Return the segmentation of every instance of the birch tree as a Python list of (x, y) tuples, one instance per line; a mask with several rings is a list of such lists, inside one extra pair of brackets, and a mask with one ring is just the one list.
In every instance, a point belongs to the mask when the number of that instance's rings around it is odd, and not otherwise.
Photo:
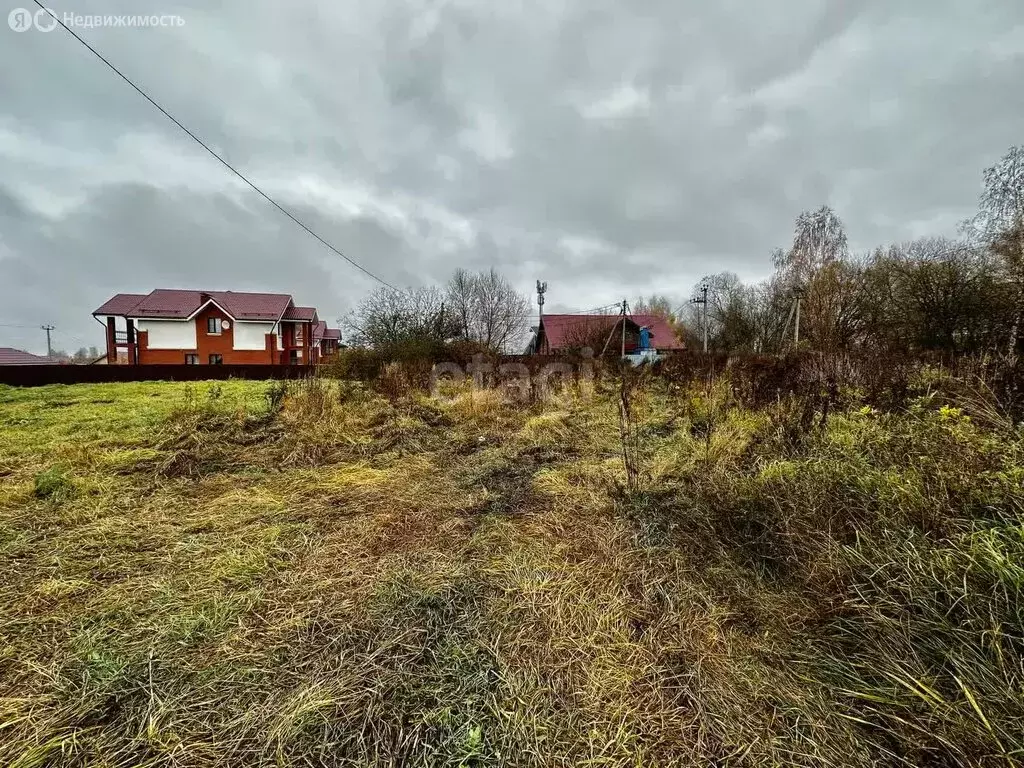
[(1003, 276), (1010, 288), (1016, 308), (1008, 339), (1008, 351), (1012, 354), (1016, 352), (1024, 319), (1024, 146), (1015, 146), (1010, 148), (1000, 161), (983, 171), (983, 186), (977, 215), (964, 224), (964, 232), (972, 242), (985, 246), (998, 256)]

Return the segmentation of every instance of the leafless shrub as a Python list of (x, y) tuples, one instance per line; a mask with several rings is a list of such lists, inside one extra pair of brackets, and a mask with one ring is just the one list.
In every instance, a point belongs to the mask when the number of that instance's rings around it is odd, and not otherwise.
[(625, 490), (628, 494), (636, 494), (641, 490), (643, 483), (644, 446), (641, 431), (641, 414), (644, 389), (649, 384), (649, 372), (645, 370), (637, 371), (624, 365), (620, 370), (617, 404), (620, 445), (626, 479)]

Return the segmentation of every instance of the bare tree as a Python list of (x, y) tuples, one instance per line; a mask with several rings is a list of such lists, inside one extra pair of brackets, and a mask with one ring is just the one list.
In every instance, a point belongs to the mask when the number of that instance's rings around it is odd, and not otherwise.
[(783, 349), (787, 341), (784, 337), (792, 305), (792, 297), (787, 284), (777, 275), (753, 286), (751, 304), (757, 334), (755, 338), (755, 350), (761, 352), (773, 352)]
[(433, 287), (403, 290), (382, 287), (368, 294), (356, 309), (348, 316), (347, 323), (350, 341), (357, 346), (367, 346), (384, 349), (410, 345), (436, 345), (458, 336), (459, 330), (455, 315), (446, 310), (444, 293)]
[(864, 261), (847, 259), (828, 261), (814, 273), (805, 291), (803, 300), (805, 334), (819, 350), (831, 350), (848, 349), (862, 339), (865, 303), (867, 296), (865, 290), (866, 281)]
[[(706, 314), (710, 348), (725, 351), (757, 351), (763, 348), (763, 340), (760, 335), (763, 320), (761, 286), (745, 286), (737, 275), (731, 271), (705, 276), (694, 288), (694, 293), (698, 295), (705, 284), (708, 288)], [(693, 342), (702, 337), (705, 312), (702, 306), (690, 303), (683, 310), (682, 322), (688, 341)]]
[(646, 297), (642, 296), (634, 300), (630, 307), (632, 313), (636, 314), (655, 315), (671, 322), (676, 321), (676, 314), (674, 310), (672, 301), (666, 295), (652, 294)]
[(512, 344), (520, 344), (528, 326), (529, 300), (517, 292), (507, 280), (493, 269), (477, 275), (477, 306), (479, 329), (479, 340), (490, 348), (497, 350), (507, 349)]
[(459, 325), (461, 337), (497, 351), (507, 350), (521, 345), (528, 328), (530, 305), (527, 297), (517, 292), (514, 288), (502, 275), (493, 269), (473, 274), (462, 269), (457, 270), (449, 282), (447, 289), (447, 302)]
[(466, 269), (458, 268), (448, 283), (446, 296), (448, 305), (459, 323), (462, 337), (467, 339), (471, 337), (471, 324), (474, 320), (476, 293), (476, 277)]
[(848, 253), (847, 237), (841, 220), (829, 206), (823, 206), (817, 210), (801, 212), (796, 220), (792, 246), (788, 251), (776, 250), (774, 254), (778, 283), (791, 297), (799, 293), (801, 297), (801, 335), (820, 348), (835, 348), (850, 342), (849, 333), (840, 329), (848, 325), (856, 297), (853, 291), (857, 272), (846, 264)]
[(1014, 318), (1008, 338), (1008, 349), (1011, 354), (1015, 354), (1021, 335), (1021, 327), (1024, 322), (1024, 221), (995, 238), (991, 245), (992, 252), (999, 257), (1002, 270), (1012, 294), (1014, 306)]
[[(620, 343), (615, 340), (621, 338), (621, 330), (620, 318), (599, 315), (589, 316), (582, 315), (570, 324), (564, 332), (564, 351), (571, 351), (578, 352), (588, 348), (596, 355), (607, 354), (619, 355), (620, 351)], [(627, 340), (633, 342), (633, 335), (627, 331)]]

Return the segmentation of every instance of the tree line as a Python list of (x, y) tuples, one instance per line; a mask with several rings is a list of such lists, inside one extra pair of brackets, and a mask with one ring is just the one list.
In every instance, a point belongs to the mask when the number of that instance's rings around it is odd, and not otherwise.
[(62, 349), (53, 349), (50, 355), (51, 359), (66, 362), (81, 364), (91, 363), (99, 359), (101, 354), (96, 346), (85, 347), (83, 346), (72, 354)]
[[(782, 352), (799, 346), (824, 351), (867, 349), (898, 353), (935, 352), (959, 354), (976, 352), (1019, 353), (1024, 309), (1024, 147), (1014, 147), (995, 165), (985, 170), (978, 214), (962, 224), (958, 238), (928, 237), (878, 248), (869, 253), (851, 254), (842, 220), (828, 205), (798, 216), (791, 246), (772, 253), (774, 272), (768, 280), (746, 284), (730, 271), (705, 276), (694, 289), (695, 294), (707, 285), (707, 304), (687, 304), (674, 314), (690, 348), (700, 348), (706, 320), (710, 350), (732, 352)], [(644, 302), (664, 312), (665, 300), (654, 297)]]
[(349, 342), (355, 346), (371, 347), (393, 357), (430, 356), (441, 353), (448, 344), (459, 343), (487, 350), (504, 352), (521, 351), (530, 327), (531, 309), (528, 298), (515, 290), (509, 281), (494, 269), (472, 272), (461, 268), (456, 270), (445, 287), (430, 286), (400, 290), (383, 286), (367, 295), (347, 319)]
[[(791, 245), (771, 252), (774, 273), (766, 280), (746, 284), (730, 271), (706, 275), (694, 289), (707, 303), (676, 306), (663, 295), (641, 298), (631, 304), (632, 313), (667, 316), (692, 350), (701, 348), (706, 330), (710, 350), (734, 353), (782, 353), (798, 347), (824, 351), (864, 349), (906, 354), (933, 352), (957, 354), (978, 352), (1013, 353), (1021, 351), (1024, 316), (1024, 147), (1012, 147), (999, 162), (984, 171), (978, 213), (962, 224), (958, 238), (928, 237), (877, 248), (867, 253), (851, 253), (842, 219), (828, 205), (797, 216)], [(533, 317), (530, 301), (493, 268), (477, 273), (458, 268), (446, 285), (399, 290), (383, 287), (369, 294), (348, 317), (348, 340), (352, 345), (372, 348), (393, 357), (439, 355), (452, 343), (501, 352), (523, 351)], [(608, 333), (603, 326), (590, 335), (604, 339)]]

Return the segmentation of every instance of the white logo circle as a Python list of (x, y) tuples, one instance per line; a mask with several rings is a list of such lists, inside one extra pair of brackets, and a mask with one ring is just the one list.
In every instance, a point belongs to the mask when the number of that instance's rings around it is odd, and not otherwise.
[(54, 29), (58, 22), (55, 13), (48, 9), (40, 9), (35, 12), (34, 19), (35, 26), (39, 31), (48, 32)]
[(8, 23), (10, 28), (16, 32), (22, 32), (32, 28), (32, 15), (30, 11), (22, 8), (15, 8), (8, 14)]

